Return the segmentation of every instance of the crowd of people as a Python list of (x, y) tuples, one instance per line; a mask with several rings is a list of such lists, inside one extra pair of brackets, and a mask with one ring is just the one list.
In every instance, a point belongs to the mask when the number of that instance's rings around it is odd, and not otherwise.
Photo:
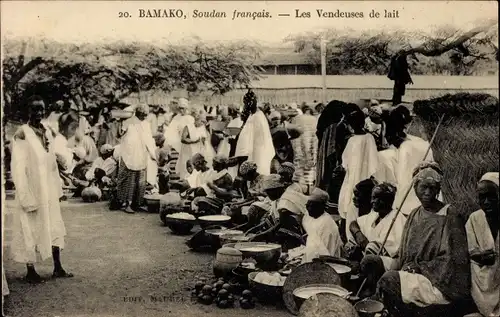
[[(64, 197), (63, 190), (73, 190), (78, 197), (88, 186), (109, 194), (110, 208), (133, 213), (145, 208), (145, 194), (160, 195), (177, 192), (195, 215), (222, 214), (230, 216), (233, 228), (244, 231), (251, 241), (279, 242), (285, 251), (304, 245), (303, 263), (323, 255), (342, 257), (359, 264), (359, 274), (367, 279), (363, 297), (374, 296), (382, 299), (392, 316), (416, 316), (421, 313), (440, 314), (472, 297), (482, 316), (500, 316), (499, 211), (499, 172), (488, 173), (478, 182), (477, 195), (481, 208), (466, 219), (441, 199), (442, 169), (433, 159), (428, 141), (406, 133), (413, 117), (407, 107), (380, 104), (374, 99), (367, 107), (335, 100), (327, 104), (317, 103), (277, 107), (258, 103), (256, 96), (250, 89), (244, 98), (242, 107), (234, 105), (209, 109), (189, 103), (185, 98), (175, 99), (167, 107), (141, 104), (122, 110), (105, 107), (95, 120), (76, 110), (63, 110), (64, 101), (47, 108), (41, 97), (30, 99), (30, 118), (13, 137), (11, 167), (17, 200), (22, 208), (16, 215), (13, 250), (17, 261), (28, 264), (27, 280), (36, 283), (41, 280), (34, 268), (36, 252), (44, 259), (54, 257), (54, 277), (72, 277), (61, 265), (60, 251), (64, 246), (65, 227), (61, 217), (59, 202)], [(204, 232), (200, 231), (188, 243), (194, 250), (204, 244)]]

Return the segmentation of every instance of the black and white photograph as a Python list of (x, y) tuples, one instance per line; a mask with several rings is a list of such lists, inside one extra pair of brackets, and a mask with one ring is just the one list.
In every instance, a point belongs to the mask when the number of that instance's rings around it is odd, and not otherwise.
[(287, 317), (500, 317), (499, 78), (498, 1), (25, 1), (0, 1), (1, 16), (2, 213), (2, 317)]

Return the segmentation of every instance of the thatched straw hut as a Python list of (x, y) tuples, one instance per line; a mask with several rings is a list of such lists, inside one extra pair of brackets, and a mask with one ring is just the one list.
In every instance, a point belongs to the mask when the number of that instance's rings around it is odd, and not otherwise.
[(435, 159), (441, 166), (444, 171), (445, 175), (442, 191), (445, 201), (454, 204), (463, 214), (468, 215), (479, 208), (476, 202), (475, 188), (478, 181), (483, 174), (487, 172), (499, 171), (499, 101), (496, 97), (486, 94), (459, 93), (426, 100), (419, 100), (414, 103), (413, 111), (417, 117), (417, 124), (421, 125), (427, 136), (431, 136), (435, 130), (441, 116), (445, 115), (443, 122), (440, 127), (432, 147)]

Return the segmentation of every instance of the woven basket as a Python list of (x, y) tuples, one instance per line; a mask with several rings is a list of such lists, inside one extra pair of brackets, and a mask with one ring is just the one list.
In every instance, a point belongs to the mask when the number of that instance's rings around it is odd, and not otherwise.
[(317, 262), (311, 262), (302, 264), (294, 269), (292, 271), (285, 281), (283, 288), (283, 300), (285, 305), (289, 312), (296, 316), (299, 313), (293, 295), (294, 290), (300, 287), (312, 284), (328, 284), (341, 285), (341, 278), (332, 267), (325, 263)]
[(432, 146), (434, 158), (440, 165), (444, 172), (444, 178), (442, 189), (445, 202), (452, 203), (463, 214), (467, 216), (478, 208), (475, 190), (478, 181), (485, 172), (499, 171), (499, 146), (498, 142), (499, 132), (499, 106), (498, 99), (489, 95), (481, 94), (469, 94), (461, 93), (454, 95), (448, 95), (433, 99), (416, 101), (414, 105), (414, 111), (419, 120), (419, 124), (428, 136), (434, 133), (440, 116), (444, 114), (445, 118), (440, 127)]

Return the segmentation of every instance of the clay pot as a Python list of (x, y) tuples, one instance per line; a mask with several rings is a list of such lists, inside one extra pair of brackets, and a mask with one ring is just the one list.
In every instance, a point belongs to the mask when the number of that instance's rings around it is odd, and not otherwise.
[(243, 259), (242, 254), (240, 251), (234, 248), (227, 247), (223, 247), (218, 250), (213, 265), (213, 272), (216, 277), (228, 277), (232, 273), (233, 269), (237, 268)]

